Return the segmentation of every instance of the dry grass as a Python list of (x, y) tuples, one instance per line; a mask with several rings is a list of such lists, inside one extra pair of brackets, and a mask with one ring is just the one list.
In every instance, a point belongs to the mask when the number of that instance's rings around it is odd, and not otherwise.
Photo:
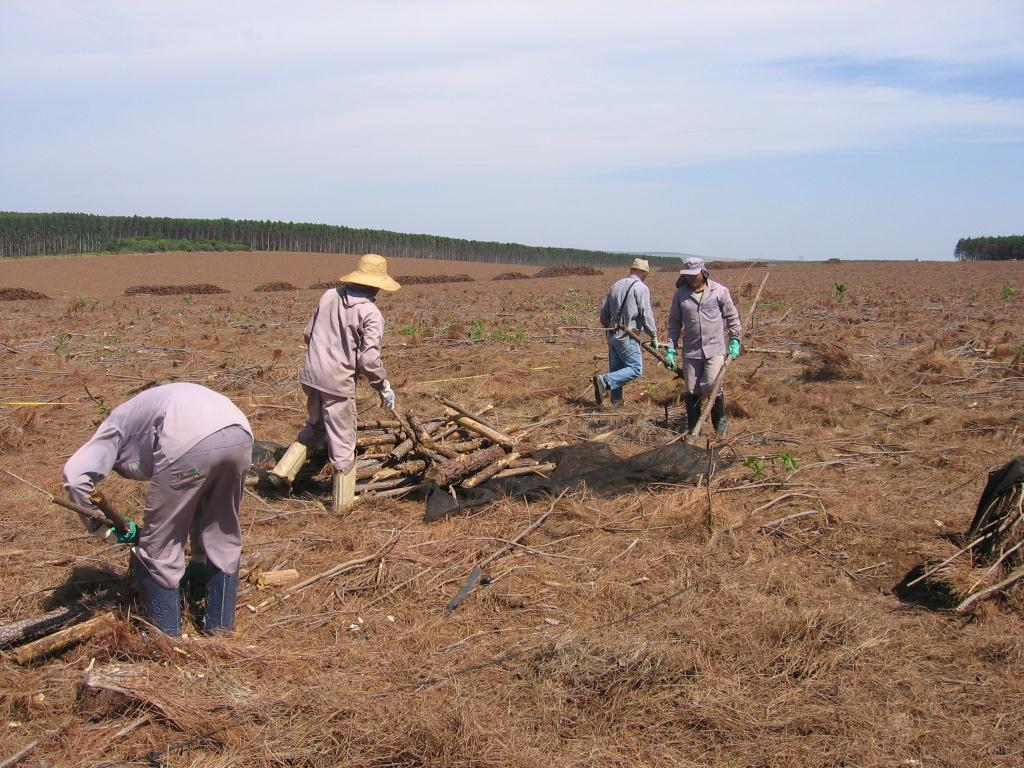
[[(1022, 588), (966, 617), (893, 588), (912, 570), (957, 551), (943, 535), (967, 529), (987, 470), (1021, 452), (1020, 375), (972, 349), (975, 340), (1022, 327), (1024, 304), (1012, 301), (995, 313), (979, 310), (1007, 279), (1022, 282), (1021, 265), (862, 265), (773, 267), (773, 296), (783, 307), (758, 312), (745, 353), (730, 369), (731, 426), (727, 441), (739, 460), (707, 489), (671, 483), (613, 499), (582, 493), (562, 498), (542, 528), (487, 569), (493, 583), (478, 587), (450, 617), (441, 612), (477, 562), (501, 548), (551, 503), (504, 499), (465, 516), (425, 525), (418, 502), (385, 500), (363, 503), (340, 520), (310, 500), (243, 500), (244, 566), (295, 567), (304, 578), (375, 550), (401, 530), (399, 541), (384, 558), (254, 612), (249, 608), (280, 592), (243, 584), (236, 632), (228, 638), (145, 638), (124, 613), (114, 631), (28, 668), (0, 661), (0, 759), (38, 738), (34, 759), (91, 767), (157, 752), (168, 765), (505, 767), (679, 765), (1019, 766), (1024, 760), (1017, 710), (1024, 697)], [(65, 302), (26, 303), (0, 320), (5, 397), (69, 403), (0, 411), (3, 466), (55, 491), (61, 465), (103, 418), (101, 402), (114, 405), (151, 380), (186, 379), (226, 392), (245, 410), (259, 437), (287, 442), (302, 420), (305, 405), (294, 379), (302, 358), (301, 331), (316, 300), (314, 293), (250, 293), (255, 276), (195, 271), (237, 292), (222, 296), (120, 298), (112, 295), (152, 266), (136, 255), (137, 276), (91, 269), (95, 309), (65, 314)], [(493, 420), (544, 439), (599, 437), (623, 455), (676, 438), (659, 408), (641, 403), (642, 384), (630, 385), (622, 411), (600, 410), (589, 401), (588, 378), (606, 364), (601, 334), (560, 330), (595, 318), (562, 319), (569, 288), (600, 298), (613, 276), (523, 283), (514, 295), (490, 279), (501, 267), (452, 264), (452, 272), (472, 271), (476, 285), (428, 285), (380, 298), (389, 325), (383, 352), (404, 409), (435, 413), (434, 393), (477, 407), (494, 403)], [(124, 572), (125, 553), (82, 536), (77, 521), (22, 484), (0, 474), (0, 615), (6, 621), (36, 614), (98, 577), (92, 568)], [(140, 665), (150, 673), (140, 696), (158, 703), (93, 721), (77, 709), (76, 684), (91, 661)], [(859, 376), (805, 382), (803, 362), (787, 354), (830, 334)], [(335, 256), (309, 257), (295, 274), (273, 273), (271, 259), (253, 266), (263, 279), (309, 280), (343, 271)], [(103, 488), (125, 511), (140, 509), (143, 486), (111, 477)], [(649, 363), (644, 377), (660, 398), (670, 396), (674, 377)], [(937, 337), (959, 366), (919, 369)], [(651, 274), (655, 299), (669, 296), (675, 275)], [(375, 396), (361, 389), (357, 406), (367, 419), (377, 415)], [(848, 285), (845, 305), (826, 306), (836, 278)], [(115, 735), (139, 714), (154, 716), (125, 737)], [(423, 330), (416, 341), (393, 330), (412, 324)], [(905, 287), (899, 298), (875, 288), (895, 282)], [(808, 511), (815, 513), (763, 528), (765, 522)], [(526, 340), (495, 340), (495, 329)], [(250, 264), (229, 254), (224, 264)]]

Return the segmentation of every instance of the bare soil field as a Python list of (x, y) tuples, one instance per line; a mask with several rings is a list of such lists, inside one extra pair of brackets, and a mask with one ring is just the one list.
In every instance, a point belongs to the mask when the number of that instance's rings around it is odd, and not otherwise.
[[(243, 503), (244, 567), (295, 568), (305, 578), (376, 552), (396, 536), (384, 555), (279, 602), (279, 588), (243, 585), (234, 635), (173, 641), (141, 635), (123, 592), (126, 552), (85, 535), (75, 515), (49, 504), (44, 495), (0, 472), (0, 624), (41, 614), (78, 596), (97, 610), (115, 610), (108, 632), (26, 666), (5, 653), (0, 663), (0, 761), (37, 741), (24, 765), (313, 766), (760, 766), (1019, 766), (1024, 764), (1024, 587), (958, 614), (950, 594), (897, 588), (908, 574), (967, 529), (989, 470), (1024, 452), (1024, 263), (842, 263), (718, 269), (711, 276), (731, 287), (745, 315), (764, 271), (771, 275), (726, 386), (733, 416), (719, 456), (735, 460), (705, 482), (669, 483), (610, 498), (585, 491), (541, 501), (506, 499), (438, 523), (424, 523), (422, 500), (367, 499), (339, 518), (312, 499), (269, 500), (247, 492)], [(311, 254), (219, 253), (38, 259), (0, 262), (0, 287), (41, 291), (52, 299), (5, 302), (0, 320), (0, 466), (58, 495), (61, 465), (113, 407), (153, 381), (190, 380), (226, 393), (247, 413), (258, 438), (290, 442), (306, 411), (296, 377), (303, 356), (302, 331), (320, 291), (253, 292), (269, 280), (303, 285), (335, 279), (355, 267), (356, 257)], [(627, 387), (625, 408), (601, 410), (592, 403), (589, 377), (606, 366), (597, 310), (617, 272), (510, 283), (492, 281), (510, 266), (392, 259), (391, 274), (470, 274), (477, 282), (410, 286), (379, 301), (388, 324), (383, 353), (402, 408), (427, 418), (440, 412), (435, 394), (472, 407), (494, 406), (488, 417), (516, 436), (605, 443), (625, 457), (679, 438), (678, 380), (646, 358), (644, 379)], [(114, 663), (145, 669), (126, 705), (96, 713), (76, 692), (83, 673)], [(449, 616), (442, 611), (472, 569), (550, 509), (546, 523), (486, 569), (489, 577)], [(208, 283), (230, 291), (221, 295), (123, 297), (127, 286)], [(118, 507), (137, 516), (145, 486), (114, 477), (101, 485)], [(655, 272), (649, 278), (660, 325), (665, 323), (675, 274)], [(372, 390), (360, 388), (360, 418), (382, 415)]]

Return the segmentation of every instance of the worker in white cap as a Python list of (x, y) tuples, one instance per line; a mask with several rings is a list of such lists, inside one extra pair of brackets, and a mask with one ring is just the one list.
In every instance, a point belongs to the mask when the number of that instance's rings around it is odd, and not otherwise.
[(308, 421), (268, 476), (268, 480), (283, 490), (288, 490), (311, 450), (322, 447), (326, 441), (333, 470), (333, 510), (340, 511), (353, 502), (355, 485), (356, 409), (355, 404), (356, 380), (360, 373), (378, 393), (383, 407), (395, 407), (395, 394), (389, 382), (381, 356), (380, 345), (384, 330), (384, 319), (375, 302), (378, 290), (397, 291), (401, 285), (388, 275), (386, 260), (378, 254), (366, 254), (360, 258), (356, 270), (340, 278), (341, 285), (324, 292), (305, 330), (306, 358), (299, 380), (307, 398)]
[[(712, 395), (710, 390), (724, 363), (726, 355), (735, 360), (740, 354), (741, 325), (739, 314), (727, 287), (710, 279), (708, 270), (703, 259), (693, 257), (686, 259), (677, 280), (668, 320), (669, 365), (675, 369), (675, 347), (682, 346), (681, 366), (687, 389), (685, 404), (689, 431), (693, 429), (699, 418), (702, 400)], [(719, 389), (712, 406), (712, 422), (717, 434), (724, 434), (727, 424), (723, 391)], [(730, 337), (726, 343), (726, 331)]]
[(612, 285), (601, 308), (600, 321), (606, 329), (609, 361), (607, 374), (593, 376), (595, 402), (601, 406), (606, 394), (610, 395), (611, 405), (623, 405), (623, 386), (641, 376), (643, 359), (640, 344), (622, 329), (627, 328), (648, 333), (656, 342), (657, 332), (650, 291), (646, 283), (650, 268), (647, 259), (637, 258), (631, 264), (629, 274)]

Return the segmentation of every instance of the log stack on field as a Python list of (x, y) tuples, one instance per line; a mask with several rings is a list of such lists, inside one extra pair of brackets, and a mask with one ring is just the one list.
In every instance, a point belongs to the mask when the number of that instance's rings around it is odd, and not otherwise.
[[(538, 450), (555, 447), (554, 443), (538, 444), (513, 437), (518, 427), (501, 428), (487, 418), (491, 406), (475, 411), (444, 398), (438, 398), (445, 411), (440, 415), (424, 419), (412, 412), (390, 411), (390, 418), (361, 420), (357, 426), (355, 496), (399, 497), (424, 489), (432, 482), (444, 487), (472, 488), (490, 480), (529, 474), (542, 474), (554, 470), (554, 464), (541, 462), (531, 456)], [(331, 468), (327, 463), (317, 477), (330, 478)]]

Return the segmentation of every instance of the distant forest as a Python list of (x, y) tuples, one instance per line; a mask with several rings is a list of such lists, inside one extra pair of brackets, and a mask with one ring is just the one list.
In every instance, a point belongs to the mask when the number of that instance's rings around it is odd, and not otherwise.
[[(34, 213), (0, 212), (0, 258), (36, 255), (103, 252), (123, 252), (133, 244), (143, 250), (197, 250), (196, 243), (205, 243), (210, 250), (286, 251), (359, 254), (373, 252), (387, 256), (544, 266), (567, 265), (617, 266), (629, 264), (635, 256), (630, 254), (471, 240), (421, 234), (408, 234), (382, 230), (359, 229), (333, 225), (249, 220), (168, 218), (164, 217), (106, 216), (78, 213)], [(679, 258), (653, 256), (648, 258), (654, 265), (679, 264)]]
[(1011, 236), (962, 238), (958, 241), (954, 250), (954, 257), (959, 260), (991, 260), (995, 261), (1014, 260), (1024, 260), (1024, 235)]

